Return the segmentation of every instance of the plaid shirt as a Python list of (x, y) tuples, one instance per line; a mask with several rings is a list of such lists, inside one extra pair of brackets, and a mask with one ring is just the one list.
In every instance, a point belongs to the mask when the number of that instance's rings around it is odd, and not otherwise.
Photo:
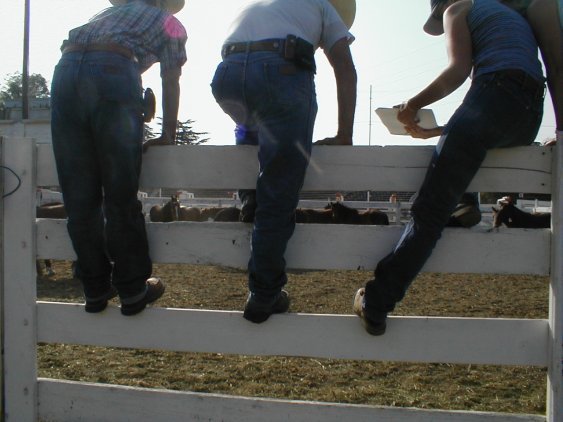
[(185, 47), (187, 36), (185, 28), (176, 18), (164, 10), (146, 5), (144, 2), (137, 1), (121, 6), (111, 7), (101, 12), (84, 25), (69, 31), (69, 39), (64, 41), (62, 48), (69, 44), (105, 44), (109, 43), (121, 45), (133, 51), (139, 61), (140, 66), (143, 72), (156, 62), (160, 62), (161, 74), (168, 69), (181, 67), (187, 60)]

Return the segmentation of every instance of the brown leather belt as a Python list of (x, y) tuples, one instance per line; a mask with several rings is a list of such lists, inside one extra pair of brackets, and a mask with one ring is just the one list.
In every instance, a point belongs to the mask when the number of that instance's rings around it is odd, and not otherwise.
[(283, 48), (285, 41), (284, 39), (269, 39), (265, 40), (246, 42), (240, 42), (225, 44), (222, 48), (222, 58), (230, 54), (244, 52), (248, 51), (252, 52), (261, 51), (283, 51)]
[(70, 44), (64, 47), (62, 54), (73, 52), (92, 52), (99, 51), (110, 52), (118, 54), (127, 58), (135, 62), (139, 62), (137, 58), (133, 52), (127, 48), (116, 44), (95, 44)]

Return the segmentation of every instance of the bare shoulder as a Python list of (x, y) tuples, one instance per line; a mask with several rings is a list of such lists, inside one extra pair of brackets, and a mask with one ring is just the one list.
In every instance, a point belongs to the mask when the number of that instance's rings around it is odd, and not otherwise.
[(451, 5), (451, 6), (447, 8), (444, 14), (446, 15), (450, 15), (450, 17), (466, 16), (472, 8), (473, 6), (473, 0), (459, 0)]

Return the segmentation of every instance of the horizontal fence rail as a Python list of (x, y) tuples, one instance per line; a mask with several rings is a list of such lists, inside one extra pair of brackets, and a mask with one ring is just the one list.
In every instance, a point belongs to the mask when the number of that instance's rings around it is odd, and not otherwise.
[[(343, 191), (377, 190), (384, 191), (417, 191), (423, 179), (433, 151), (433, 147), (374, 147), (318, 146), (313, 148), (311, 163), (308, 169), (303, 190), (308, 191), (338, 190)], [(144, 156), (143, 167), (140, 185), (142, 190), (161, 187), (184, 189), (196, 188), (203, 189), (231, 189), (254, 188), (258, 171), (256, 147), (248, 146), (163, 146), (150, 148)], [(491, 151), (469, 187), (468, 191), (482, 191), (550, 193), (552, 151), (549, 147), (531, 146)], [(37, 186), (56, 186), (58, 183), (50, 145), (38, 145), (37, 176)]]
[[(518, 229), (490, 231), (476, 227), (473, 231), (459, 228), (446, 229), (432, 256), (422, 270), (426, 272), (469, 273), (499, 273), (549, 275), (550, 259), (549, 253), (551, 237), (549, 229)], [(387, 254), (400, 237), (403, 229), (399, 226), (369, 226), (298, 224), (288, 246), (286, 257), (288, 267), (294, 269), (372, 269), (377, 262)], [(251, 230), (251, 225), (242, 223), (188, 222), (147, 223), (147, 231), (151, 248), (151, 256), (156, 262), (218, 265), (245, 268), (248, 261)], [(39, 219), (37, 225), (37, 258), (71, 259), (75, 257), (66, 229), (66, 221)]]
[[(544, 422), (545, 418), (540, 416), (505, 414), (498, 413), (428, 410), (409, 408), (376, 407), (357, 405), (278, 400), (168, 391), (157, 391), (148, 389), (40, 379), (39, 384), (39, 395), (43, 398), (39, 405), (40, 414), (47, 420), (79, 420), (83, 422), (98, 422), (102, 421), (121, 422), (148, 420), (160, 420), (168, 422), (202, 421), (215, 422), (224, 422), (228, 414), (228, 422), (285, 422), (289, 421), (310, 422), (341, 422), (345, 421), (364, 422), (382, 421), (389, 422), (415, 421), (420, 422)], [(116, 413), (112, 405), (119, 403), (124, 411)], [(139, 403), (145, 404), (142, 408)]]
[[(123, 318), (116, 307), (111, 307), (102, 315), (87, 315), (81, 305), (40, 302), (38, 308), (38, 342), (60, 343), (167, 350), (252, 355), (271, 355), (363, 360), (481, 364), (546, 366), (548, 325), (546, 320), (418, 317), (390, 317), (388, 332), (382, 337), (368, 336), (356, 316), (303, 314), (289, 314), (279, 315), (256, 327), (241, 317), (241, 312), (152, 308), (132, 320)], [(72, 325), (64, 324), (72, 320)]]
[[(235, 311), (152, 308), (133, 318), (123, 318), (115, 305), (97, 316), (85, 313), (82, 305), (36, 301), (33, 267), (35, 258), (75, 259), (66, 230), (66, 221), (33, 219), (36, 186), (58, 186), (51, 146), (20, 140), (24, 149), (12, 140), (5, 145), (10, 164), (25, 181), (12, 200), (27, 205), (32, 215), (22, 214), (12, 202), (5, 213), (14, 224), (8, 230), (13, 246), (5, 272), (19, 276), (7, 282), (7, 295), (12, 298), (5, 312), (12, 312), (7, 332), (6, 373), (8, 420), (32, 421), (35, 416), (48, 420), (118, 421), (160, 419), (170, 421), (196, 420), (221, 421), (262, 421), (266, 412), (270, 421), (454, 421), (545, 421), (547, 417), (480, 412), (434, 411), (264, 399), (165, 391), (36, 378), (36, 342), (214, 353), (274, 356), (295, 356), (340, 359), (477, 364), (548, 366), (548, 421), (555, 422), (561, 413), (559, 352), (555, 352), (553, 326), (561, 327), (551, 312), (549, 320), (479, 318), (389, 317), (389, 331), (382, 337), (367, 336), (355, 315), (276, 314), (262, 325), (249, 324)], [(494, 273), (552, 275), (554, 258), (552, 230), (498, 229), (492, 230), (479, 226), (469, 229), (448, 228), (424, 270), (429, 272)], [(316, 191), (416, 191), (423, 178), (434, 147), (329, 147), (314, 147), (303, 190)], [(184, 189), (235, 189), (255, 187), (258, 166), (255, 147), (170, 146), (151, 148), (144, 156), (141, 189), (165, 188)], [(372, 269), (379, 259), (386, 255), (401, 235), (401, 226), (366, 226), (298, 224), (286, 254), (289, 269)], [(221, 265), (245, 268), (249, 255), (251, 225), (240, 223), (146, 223), (153, 262)], [(553, 148), (531, 146), (490, 152), (468, 191), (552, 193)], [(559, 301), (552, 309), (561, 314)], [(14, 418), (14, 409), (25, 411)], [(25, 264), (30, 271), (17, 272)], [(21, 347), (31, 350), (19, 354)]]

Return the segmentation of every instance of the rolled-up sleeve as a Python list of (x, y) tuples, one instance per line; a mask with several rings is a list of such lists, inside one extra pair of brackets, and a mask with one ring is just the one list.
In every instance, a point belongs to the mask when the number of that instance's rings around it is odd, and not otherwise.
[(187, 37), (187, 33), (183, 25), (173, 16), (169, 16), (164, 23), (165, 42), (163, 43), (159, 58), (161, 70), (161, 74), (170, 69), (182, 67), (187, 60), (186, 47)]
[(323, 28), (320, 41), (320, 46), (324, 51), (329, 51), (335, 43), (343, 38), (347, 38), (349, 45), (356, 39), (350, 32), (335, 9), (328, 2), (323, 12)]

